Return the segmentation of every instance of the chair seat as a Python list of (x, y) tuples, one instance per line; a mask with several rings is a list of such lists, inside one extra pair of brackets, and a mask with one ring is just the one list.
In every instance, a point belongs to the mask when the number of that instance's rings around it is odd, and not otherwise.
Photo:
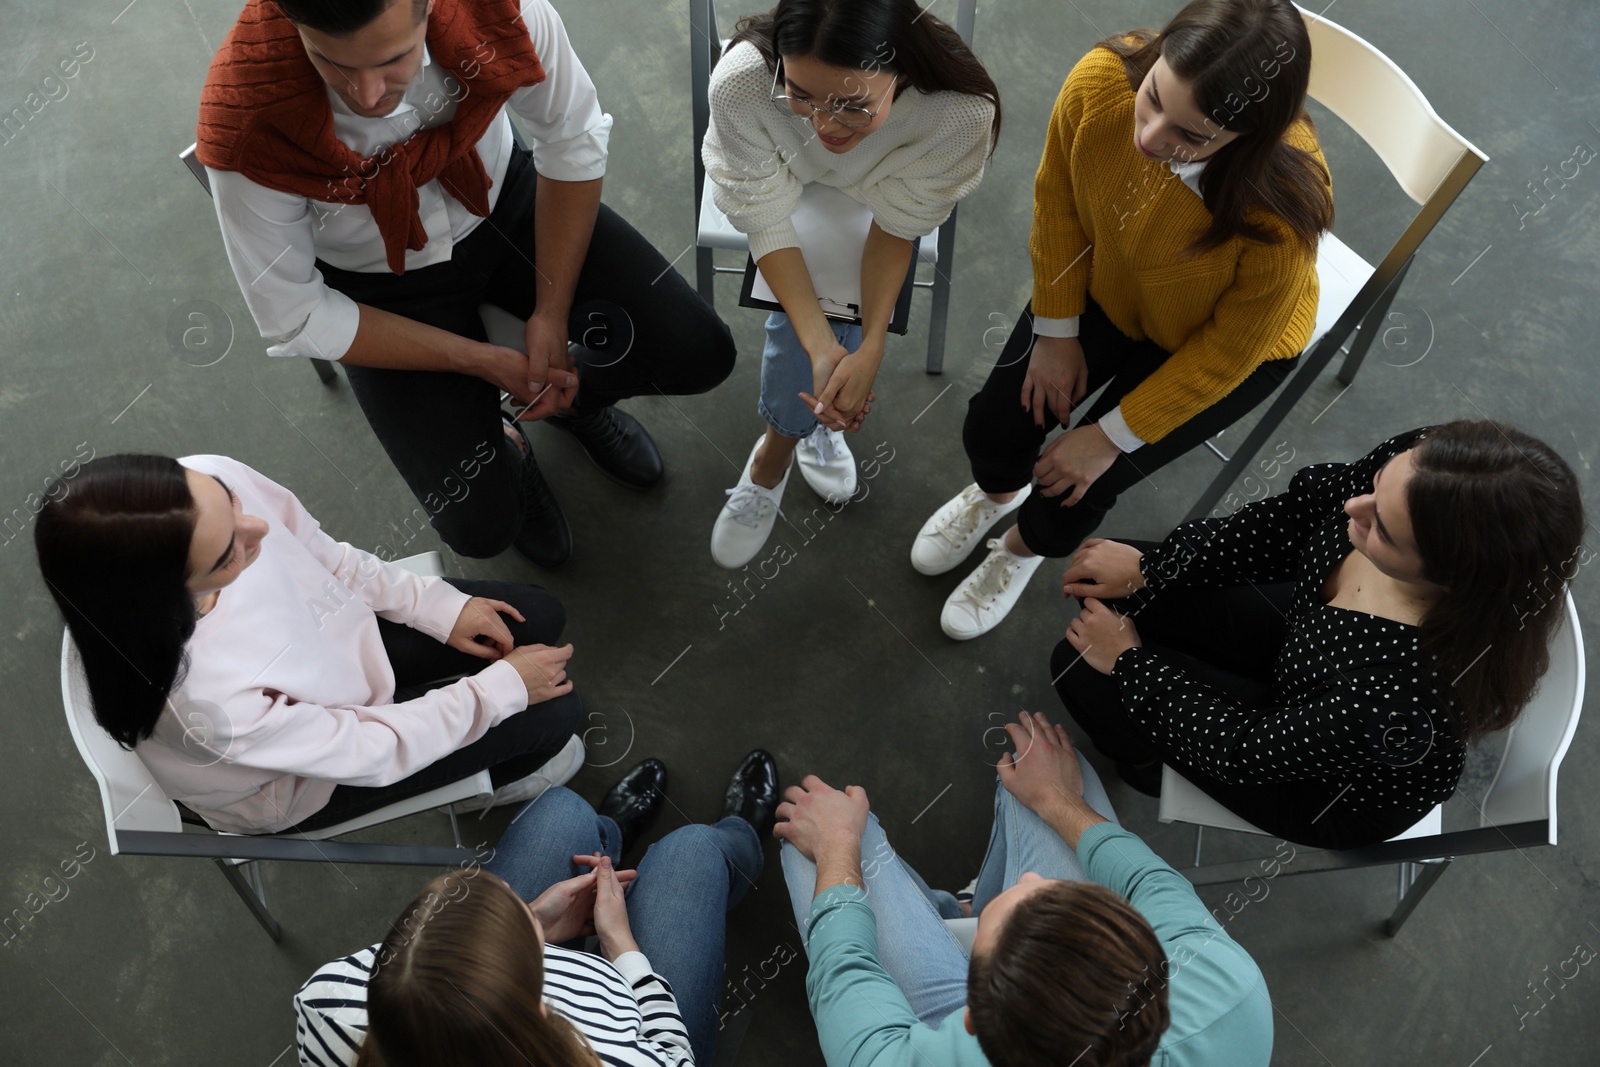
[[(1237, 815), (1190, 782), (1169, 766), (1163, 766), (1161, 793), (1157, 820), (1165, 823), (1182, 822), (1204, 827), (1230, 830), (1267, 836), (1265, 832)], [(1414, 826), (1388, 840), (1401, 840), (1439, 835), (1442, 831), (1442, 805), (1438, 805)]]
[(451, 804), (492, 794), (494, 790), (489, 770), (482, 770), (473, 775), (430, 791), (398, 801), (377, 810), (332, 826), (295, 835), (311, 840), (327, 840), (401, 818), (437, 809)]
[(1324, 232), (1318, 245), (1317, 268), (1319, 283), (1319, 300), (1314, 329), (1304, 349), (1308, 350), (1334, 326), (1338, 319), (1354, 301), (1360, 290), (1376, 270), (1331, 232)]
[(954, 919), (947, 919), (943, 921), (947, 929), (960, 945), (963, 950), (970, 958), (972, 946), (978, 922), (978, 917), (966, 917)]
[[(714, 182), (708, 177), (705, 181), (701, 200), (697, 233), (697, 246), (702, 247), (748, 252), (748, 241), (745, 234), (735, 229), (724, 213), (716, 207), (713, 198)], [(938, 228), (922, 239), (919, 246), (918, 258), (920, 262), (937, 263)], [(830, 187), (817, 187), (824, 190)]]

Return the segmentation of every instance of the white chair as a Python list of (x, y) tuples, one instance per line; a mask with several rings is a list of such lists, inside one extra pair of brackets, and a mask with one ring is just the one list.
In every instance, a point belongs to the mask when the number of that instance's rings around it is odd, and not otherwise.
[[(321, 830), (281, 835), (238, 835), (211, 832), (195, 827), (187, 833), (175, 803), (166, 796), (135, 753), (120, 746), (96, 722), (79, 656), (68, 632), (63, 639), (61, 675), (63, 701), (71, 734), (101, 793), (111, 854), (208, 857), (213, 860), (274, 942), (281, 938), (281, 927), (268, 910), (257, 863), (262, 859), (432, 866), (452, 866), (475, 858), (475, 852), (462, 846), (454, 810), (448, 809), (455, 847), (397, 845), (332, 841), (337, 837), (417, 813), (470, 800), (485, 801), (494, 791), (487, 769), (452, 784), (395, 803), (368, 814)], [(396, 562), (420, 576), (443, 575), (439, 553), (429, 552)]]
[(978, 917), (969, 917), (944, 920), (945, 925), (951, 934), (958, 942), (970, 960), (973, 941), (978, 922)]
[(1421, 244), (1488, 157), (1443, 121), (1406, 73), (1371, 44), (1335, 23), (1301, 8), (1312, 45), (1309, 96), (1330, 110), (1366, 142), (1419, 210), (1375, 268), (1330, 232), (1323, 233), (1318, 252), (1319, 304), (1315, 328), (1294, 374), (1230, 459), (1211, 442), (1206, 443), (1225, 465), (1189, 512), (1190, 519), (1208, 516), (1223, 494), (1238, 479), (1341, 347), (1351, 342), (1337, 381), (1348, 387), (1362, 363)]
[[(1585, 688), (1585, 657), (1576, 606), (1568, 593), (1563, 618), (1551, 641), (1549, 668), (1533, 698), (1507, 733), (1499, 767), (1480, 808), (1479, 829), (1442, 832), (1442, 804), (1405, 832), (1381, 844), (1355, 850), (1300, 852), (1280, 870), (1284, 876), (1396, 863), (1400, 865), (1399, 901), (1384, 930), (1394, 937), (1421, 899), (1457, 856), (1557, 844), (1557, 775), (1579, 721)], [(1259, 860), (1200, 867), (1201, 836), (1206, 826), (1258, 834), (1264, 833), (1210, 798), (1170, 768), (1164, 767), (1158, 819), (1196, 824), (1195, 867), (1185, 873), (1197, 886), (1235, 882), (1259, 873)]]
[[(745, 267), (717, 267), (712, 253), (718, 248), (748, 254), (746, 235), (735, 229), (713, 202), (700, 151), (709, 123), (709, 84), (711, 71), (728, 42), (720, 36), (714, 0), (690, 0), (692, 103), (694, 131), (694, 166), (696, 217), (696, 285), (701, 297), (714, 306), (714, 282), (716, 273), (744, 274)], [(950, 298), (950, 274), (953, 264), (957, 212), (954, 208), (946, 222), (920, 242), (913, 276), (919, 263), (929, 263), (934, 273), (933, 281), (913, 281), (914, 287), (932, 290), (926, 371), (931, 374), (941, 374)], [(973, 37), (977, 0), (958, 0), (953, 27), (969, 45)]]
[[(479, 306), (479, 312), (484, 321), (488, 339), (491, 343), (525, 352), (525, 321), (494, 305), (488, 303)], [(196, 145), (192, 144), (179, 153), (179, 158), (209, 196), (211, 192), (208, 176), (205, 167), (196, 157)], [(314, 358), (309, 360), (323, 384), (335, 384), (337, 377), (329, 360)], [(511, 124), (513, 143), (520, 148), (526, 147), (526, 143), (514, 120)], [(568, 348), (576, 353), (581, 346), (572, 345)]]

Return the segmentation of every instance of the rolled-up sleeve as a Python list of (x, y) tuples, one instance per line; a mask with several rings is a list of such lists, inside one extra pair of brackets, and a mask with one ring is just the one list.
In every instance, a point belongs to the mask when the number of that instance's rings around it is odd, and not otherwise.
[(612, 118), (602, 111), (593, 82), (572, 47), (561, 18), (546, 0), (524, 0), (521, 13), (547, 78), (536, 85), (519, 90), (510, 97), (509, 106), (521, 119), (530, 138), (535, 169), (541, 176), (562, 181), (587, 181), (604, 177)]
[(269, 189), (236, 172), (207, 168), (210, 186), (229, 263), (261, 337), (274, 343), (267, 348), (268, 356), (340, 359), (352, 345), (359, 325), (359, 309), (355, 301), (326, 285), (316, 265), (312, 214), (306, 197)]

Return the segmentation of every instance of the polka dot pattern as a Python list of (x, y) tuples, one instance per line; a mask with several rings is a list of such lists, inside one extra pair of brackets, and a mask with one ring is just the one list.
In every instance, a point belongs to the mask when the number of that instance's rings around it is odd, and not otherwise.
[(1442, 679), (1421, 651), (1419, 627), (1323, 603), (1320, 592), (1336, 567), (1352, 552), (1343, 505), (1348, 498), (1370, 490), (1374, 473), (1393, 456), (1411, 447), (1424, 431), (1416, 430), (1393, 438), (1356, 463), (1311, 465), (1297, 473), (1286, 492), (1248, 505), (1230, 516), (1197, 520), (1180, 526), (1159, 548), (1146, 553), (1140, 565), (1150, 589), (1295, 582), (1286, 642), (1276, 658), (1271, 698), (1263, 705), (1246, 705), (1197, 680), (1160, 652), (1135, 647), (1119, 657), (1114, 669), (1125, 709), (1159, 745), (1197, 768), (1226, 782), (1241, 784), (1321, 779), (1343, 793), (1339, 803), (1364, 812), (1414, 811), (1418, 818), (1451, 795), (1463, 769), (1466, 747), (1448, 728), (1449, 679)]

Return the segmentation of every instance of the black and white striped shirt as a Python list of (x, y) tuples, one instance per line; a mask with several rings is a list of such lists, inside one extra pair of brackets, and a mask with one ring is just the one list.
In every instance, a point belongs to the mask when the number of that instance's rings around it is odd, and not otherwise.
[[(544, 1002), (579, 1029), (605, 1064), (615, 1067), (685, 1067), (694, 1063), (691, 1048), (671, 987), (664, 978), (654, 973), (642, 952), (624, 953), (613, 964), (596, 955), (546, 945), (544, 960), (545, 971)], [(375, 945), (321, 967), (294, 996), (299, 1063), (313, 1067), (352, 1067), (367, 1029), (366, 990), (379, 945)]]

